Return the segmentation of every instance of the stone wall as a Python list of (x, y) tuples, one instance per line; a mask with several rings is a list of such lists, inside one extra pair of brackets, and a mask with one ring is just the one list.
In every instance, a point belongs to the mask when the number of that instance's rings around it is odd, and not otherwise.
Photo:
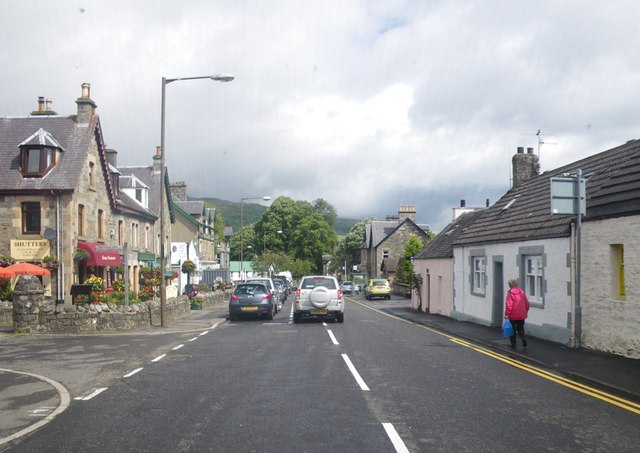
[(12, 312), (13, 314), (13, 306), (12, 302), (8, 301), (0, 301), (0, 329), (4, 329), (13, 327)]
[[(152, 326), (159, 326), (161, 322), (160, 301), (156, 300), (132, 304), (128, 306), (111, 304), (56, 305), (54, 300), (43, 298), (41, 286), (38, 292), (39, 281), (34, 276), (35, 282), (22, 276), (16, 288), (12, 304), (13, 324), (16, 333), (58, 333), (68, 334), (91, 333), (136, 329)], [(172, 320), (187, 316), (191, 313), (190, 302), (186, 295), (167, 300), (167, 319)], [(223, 291), (217, 291), (198, 296), (203, 300), (203, 309), (226, 304), (229, 295)]]

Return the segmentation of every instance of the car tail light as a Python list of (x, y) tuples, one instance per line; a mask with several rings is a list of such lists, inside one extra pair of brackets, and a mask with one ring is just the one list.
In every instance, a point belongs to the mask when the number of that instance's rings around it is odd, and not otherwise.
[(233, 301), (237, 301), (238, 299), (238, 297), (237, 296), (232, 294), (231, 296), (231, 300)]
[(337, 291), (338, 301), (339, 305), (342, 301), (342, 296), (343, 294), (341, 290), (339, 289)]
[(271, 294), (267, 294), (263, 296), (262, 299), (262, 300), (269, 299), (271, 296)]
[(299, 304), (301, 291), (300, 289), (297, 289), (295, 293), (295, 301), (298, 305)]

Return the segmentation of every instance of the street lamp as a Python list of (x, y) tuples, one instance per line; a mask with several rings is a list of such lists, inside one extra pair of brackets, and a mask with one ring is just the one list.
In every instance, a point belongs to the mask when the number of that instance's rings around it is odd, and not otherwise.
[(244, 262), (243, 255), (243, 202), (246, 200), (262, 200), (267, 201), (271, 200), (271, 196), (264, 196), (262, 197), (247, 197), (241, 198), (240, 203), (240, 280), (243, 281), (243, 260)]
[(162, 77), (161, 117), (161, 138), (160, 161), (161, 172), (160, 177), (160, 268), (161, 272), (160, 289), (160, 296), (161, 326), (165, 328), (167, 324), (166, 307), (166, 290), (165, 269), (166, 265), (165, 246), (165, 205), (164, 200), (166, 188), (165, 181), (166, 176), (165, 161), (165, 111), (166, 85), (172, 82), (185, 80), (208, 79), (221, 82), (229, 82), (234, 79), (234, 75), (224, 73), (205, 76), (177, 78), (169, 79)]
[[(264, 231), (263, 234), (263, 255), (266, 251), (266, 236), (269, 232), (270, 233), (275, 231)], [(283, 232), (282, 230), (278, 230), (274, 232), (277, 234), (283, 234)]]

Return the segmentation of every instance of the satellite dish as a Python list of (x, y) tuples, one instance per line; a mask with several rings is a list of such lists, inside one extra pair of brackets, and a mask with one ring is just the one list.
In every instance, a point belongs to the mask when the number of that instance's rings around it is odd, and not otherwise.
[(45, 239), (51, 241), (51, 240), (55, 240), (57, 237), (57, 231), (54, 229), (46, 227), (44, 231), (44, 235), (43, 235)]

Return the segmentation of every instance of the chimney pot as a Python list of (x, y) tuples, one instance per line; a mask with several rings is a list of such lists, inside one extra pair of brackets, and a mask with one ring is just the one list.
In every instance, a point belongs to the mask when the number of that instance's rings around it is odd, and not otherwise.
[(161, 156), (162, 152), (162, 150), (161, 146), (157, 146), (156, 149), (156, 154), (157, 156)]
[(43, 96), (39, 96), (41, 97), (38, 97), (38, 111), (41, 112), (45, 110), (45, 99)]
[(534, 154), (534, 148), (530, 147), (527, 148), (527, 153), (530, 154)]
[(486, 207), (488, 208), (490, 205), (490, 201), (488, 197), (486, 200)]
[(517, 153), (519, 154), (523, 154), (524, 152), (524, 147), (517, 147)]
[(465, 207), (466, 205), (466, 201), (463, 199), (461, 199), (460, 202), (460, 207)]
[(81, 97), (86, 99), (90, 98), (90, 86), (92, 86), (88, 83), (82, 83), (81, 88), (82, 86), (82, 93)]

